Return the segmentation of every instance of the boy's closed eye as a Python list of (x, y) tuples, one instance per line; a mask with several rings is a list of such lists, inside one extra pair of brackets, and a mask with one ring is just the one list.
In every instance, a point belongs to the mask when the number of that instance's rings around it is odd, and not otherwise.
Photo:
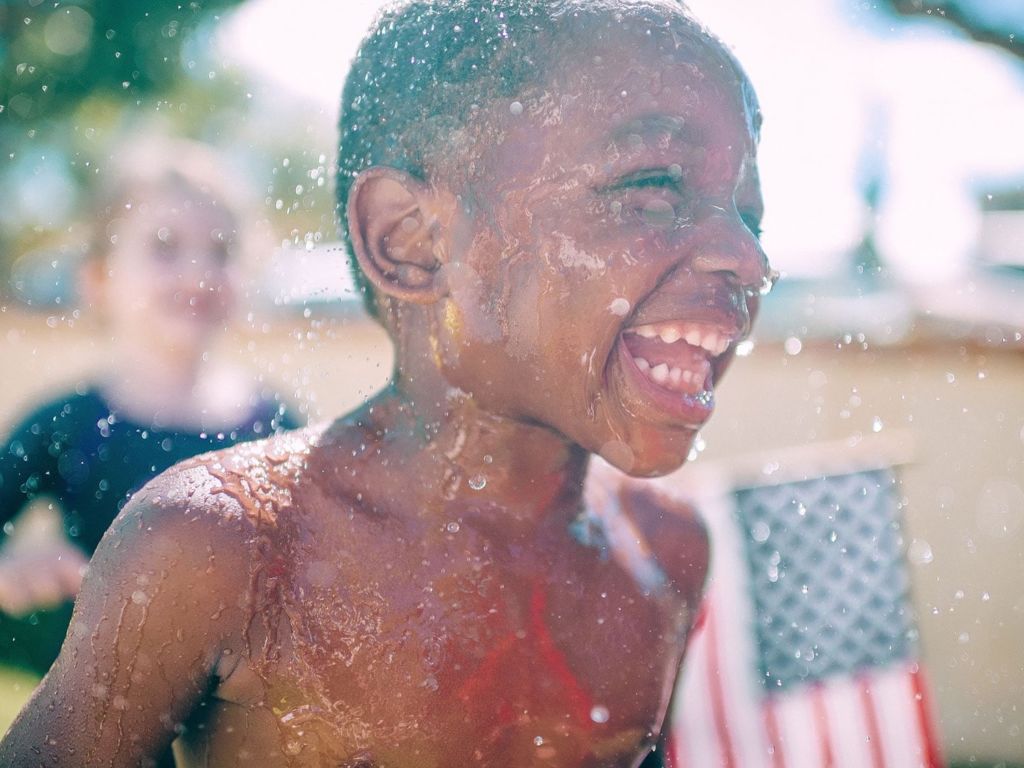
[(627, 174), (598, 189), (600, 196), (612, 198), (609, 208), (613, 215), (620, 219), (658, 228), (680, 228), (690, 219), (685, 215), (686, 199), (682, 168), (678, 165), (672, 165), (665, 168), (648, 169)]
[[(619, 217), (625, 214), (644, 224), (660, 227), (682, 228), (690, 220), (683, 210), (685, 203), (685, 185), (681, 166), (673, 165), (666, 168), (652, 169), (635, 172), (614, 181), (598, 190), (603, 195), (616, 196), (611, 205), (611, 212)], [(760, 240), (762, 234), (761, 217), (757, 212), (740, 210), (739, 215), (743, 223), (755, 238)]]

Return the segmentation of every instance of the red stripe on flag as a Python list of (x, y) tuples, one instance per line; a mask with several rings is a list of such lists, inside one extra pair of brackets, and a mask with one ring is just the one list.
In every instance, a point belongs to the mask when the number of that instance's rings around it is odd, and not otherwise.
[(779, 728), (774, 709), (774, 704), (771, 700), (767, 700), (763, 707), (765, 727), (768, 736), (770, 753), (772, 760), (772, 764), (773, 768), (785, 768), (785, 759), (783, 751)]
[(882, 748), (880, 730), (875, 707), (870, 689), (870, 681), (866, 674), (858, 675), (857, 682), (868, 727), (868, 736), (872, 759), (872, 768), (885, 768), (885, 762)]
[(664, 743), (664, 760), (665, 768), (677, 768), (680, 764), (678, 760), (676, 744), (676, 739), (670, 731)]
[(909, 671), (913, 690), (917, 705), (916, 709), (925, 753), (926, 765), (930, 768), (942, 768), (943, 765), (931, 716), (932, 712), (929, 693), (925, 679), (918, 665), (914, 663)]
[(709, 604), (705, 614), (705, 623), (709, 661), (708, 666), (709, 688), (714, 722), (722, 752), (724, 768), (732, 768), (736, 765), (729, 733), (728, 721), (725, 709), (724, 696), (720, 676), (719, 653), (715, 612)]
[(821, 748), (824, 759), (823, 768), (834, 768), (834, 759), (829, 731), (829, 718), (823, 698), (824, 694), (821, 684), (813, 684), (811, 691), (811, 695), (821, 743)]

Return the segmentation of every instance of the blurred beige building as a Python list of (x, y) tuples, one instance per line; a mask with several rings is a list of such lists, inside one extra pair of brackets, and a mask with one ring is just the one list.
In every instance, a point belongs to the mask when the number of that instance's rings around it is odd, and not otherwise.
[[(851, 446), (892, 433), (910, 444), (911, 462), (902, 472), (907, 545), (912, 547), (911, 570), (924, 659), (932, 682), (946, 756), (953, 760), (1024, 760), (1024, 714), (1019, 693), (1024, 689), (1024, 591), (1024, 355), (1024, 343), (990, 326), (929, 328), (878, 345), (849, 336), (839, 342), (782, 340), (758, 345), (748, 357), (738, 359), (718, 397), (718, 412), (704, 436), (708, 446), (693, 468), (681, 470), (681, 484), (704, 463), (737, 455), (761, 454), (770, 465), (773, 451), (794, 446), (840, 442)], [(382, 330), (362, 317), (280, 315), (232, 335), (218, 352), (255, 366), (266, 381), (278, 383), (284, 396), (309, 407), (311, 420), (341, 413), (355, 405), (386, 381), (391, 365), (391, 349)], [(0, 316), (0, 423), (8, 426), (20, 408), (90, 375), (105, 359), (97, 330), (7, 306)]]

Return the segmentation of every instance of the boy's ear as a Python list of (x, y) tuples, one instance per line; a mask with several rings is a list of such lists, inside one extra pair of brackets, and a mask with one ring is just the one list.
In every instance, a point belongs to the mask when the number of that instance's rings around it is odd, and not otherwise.
[(364, 275), (378, 292), (404, 301), (425, 304), (439, 300), (446, 288), (440, 271), (445, 250), (438, 242), (437, 198), (425, 184), (406, 173), (391, 168), (376, 166), (360, 172), (350, 191), (347, 210), (348, 226), (354, 254)]

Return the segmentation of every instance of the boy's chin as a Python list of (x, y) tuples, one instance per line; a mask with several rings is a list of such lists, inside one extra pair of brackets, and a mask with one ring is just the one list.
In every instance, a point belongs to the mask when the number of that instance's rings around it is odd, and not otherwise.
[(656, 478), (672, 473), (684, 465), (690, 454), (694, 436), (690, 435), (687, 439), (659, 445), (631, 446), (621, 441), (613, 441), (604, 445), (598, 453), (607, 462), (629, 476), (637, 478)]

